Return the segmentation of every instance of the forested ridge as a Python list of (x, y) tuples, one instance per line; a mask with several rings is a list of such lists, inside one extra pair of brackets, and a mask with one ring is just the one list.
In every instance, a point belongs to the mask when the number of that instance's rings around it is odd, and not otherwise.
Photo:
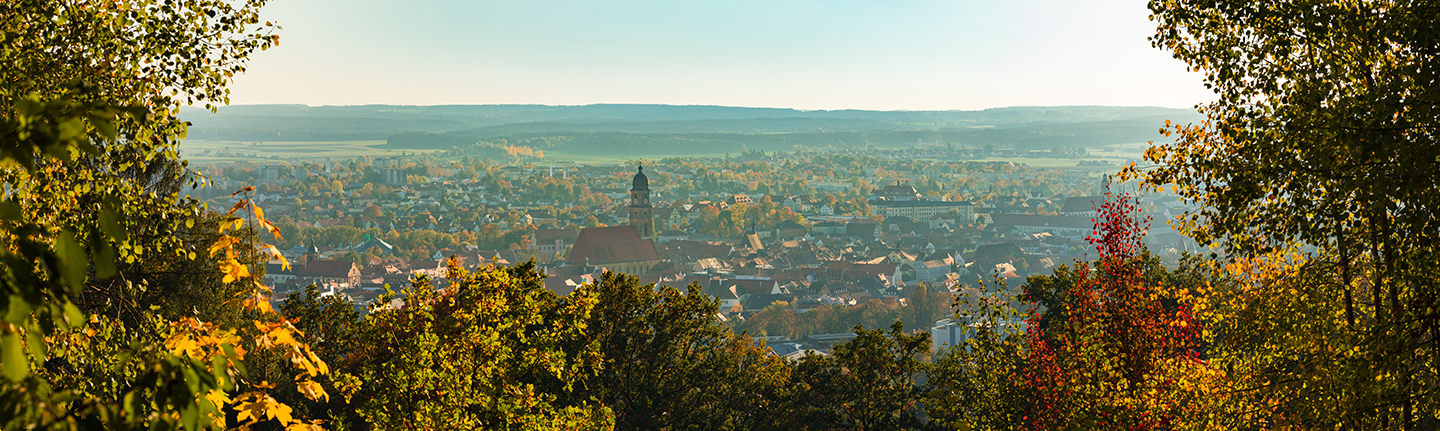
[[(279, 105), (252, 105), (221, 108), (216, 114), (184, 110), (182, 118), (193, 123), (189, 137), (196, 139), (252, 141), (309, 141), (386, 140), (390, 149), (448, 149), (505, 140), (511, 141), (547, 137), (558, 142), (574, 143), (567, 150), (583, 150), (589, 145), (606, 145), (606, 151), (652, 151), (678, 145), (678, 155), (703, 152), (715, 145), (738, 152), (747, 148), (769, 151), (833, 147), (843, 149), (872, 144), (886, 146), (943, 141), (979, 147), (989, 144), (1020, 149), (1047, 149), (1053, 146), (1096, 146), (1143, 142), (1153, 136), (1154, 123), (1168, 119), (1199, 119), (1193, 111), (1145, 107), (1023, 107), (970, 111), (805, 111), (783, 109), (653, 105), (522, 106), (490, 105), (468, 106), (371, 106), (315, 107)], [(644, 141), (663, 141), (662, 145), (648, 145)]]
[[(571, 153), (596, 154), (636, 153), (674, 155), (748, 151), (804, 151), (865, 148), (872, 145), (889, 147), (922, 142), (941, 142), (977, 148), (992, 145), (1024, 150), (1046, 150), (1058, 146), (1083, 148), (1145, 141), (1154, 135), (1154, 125), (1163, 122), (1167, 117), (1153, 117), (1145, 120), (1126, 120), (1069, 124), (1029, 125), (1003, 128), (915, 130), (880, 130), (821, 131), (802, 129), (780, 133), (714, 133), (622, 132), (628, 127), (577, 127), (561, 123), (550, 123), (533, 127), (550, 131), (519, 131), (503, 135), (493, 135), (498, 131), (533, 129), (529, 127), (442, 133), (407, 132), (388, 136), (386, 147), (398, 149), (466, 149), (519, 144), (544, 150), (555, 149)], [(580, 131), (596, 128), (603, 131)]]
[[(265, 1), (188, 0), (154, 3), (16, 0), (0, 4), (0, 177), (6, 191), (0, 202), (0, 429), (935, 429), (1440, 429), (1440, 281), (1433, 269), (1440, 260), (1438, 121), (1440, 5), (1433, 2), (1278, 2), (1155, 0), (1149, 3), (1158, 30), (1150, 42), (1204, 73), (1218, 100), (1199, 107), (1204, 121), (1164, 121), (1153, 125), (1163, 135), (1145, 154), (1154, 167), (1126, 166), (1119, 176), (1179, 193), (1202, 208), (1168, 222), (1139, 211), (1132, 193), (1107, 194), (1089, 238), (1100, 255), (1008, 287), (1000, 277), (956, 294), (944, 312), (963, 324), (964, 344), (932, 353), (929, 333), (905, 326), (932, 320), (934, 307), (871, 318), (889, 325), (853, 328), (856, 337), (825, 354), (783, 359), (717, 318), (719, 300), (690, 288), (658, 287), (612, 272), (561, 297), (546, 289), (532, 262), (466, 271), (452, 263), (443, 289), (422, 275), (362, 308), (312, 289), (272, 306), (270, 289), (260, 282), (265, 262), (288, 263), (264, 238), (283, 239), (286, 230), (268, 220), (247, 186), (234, 191), (232, 206), (210, 209), (186, 194), (206, 183), (176, 152), (189, 127), (179, 116), (181, 106), (226, 104), (226, 86), (252, 56), (279, 43), (278, 26), (261, 18)], [(1214, 250), (1167, 267), (1140, 245), (1147, 227), (1165, 221)], [(756, 332), (800, 331), (822, 326), (823, 315), (799, 317), (771, 311), (748, 323)], [(514, 112), (556, 112), (551, 106), (451, 107)], [(571, 113), (599, 116), (618, 108), (597, 104)], [(721, 107), (690, 107), (662, 113), (733, 112)], [(913, 301), (934, 305), (936, 292), (917, 289)], [(875, 113), (918, 121), (942, 114)]]

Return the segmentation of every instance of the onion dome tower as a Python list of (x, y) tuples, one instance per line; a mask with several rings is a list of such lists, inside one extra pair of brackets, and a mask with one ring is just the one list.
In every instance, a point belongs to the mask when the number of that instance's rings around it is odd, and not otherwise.
[(312, 241), (310, 246), (307, 250), (305, 257), (306, 259), (306, 263), (314, 262), (320, 260), (320, 251), (316, 245), (314, 241)]
[(632, 182), (632, 189), (630, 190), (631, 200), (629, 207), (629, 225), (634, 226), (641, 238), (653, 240), (657, 238), (652, 215), (652, 207), (649, 201), (648, 179), (643, 172), (643, 166), (639, 166)]

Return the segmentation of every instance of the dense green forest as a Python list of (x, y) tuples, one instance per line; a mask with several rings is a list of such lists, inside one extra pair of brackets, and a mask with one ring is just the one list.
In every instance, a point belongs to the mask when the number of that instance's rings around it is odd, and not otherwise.
[[(874, 305), (859, 309), (870, 322), (895, 321), (886, 328), (853, 327), (855, 338), (824, 354), (784, 360), (716, 318), (719, 302), (697, 288), (658, 288), (612, 272), (561, 297), (545, 289), (533, 263), (464, 271), (452, 265), (444, 286), (421, 276), (362, 309), (314, 289), (273, 306), (262, 263), (284, 259), (260, 238), (285, 235), (251, 199), (253, 188), (235, 190), (233, 206), (209, 208), (187, 194), (205, 183), (176, 153), (187, 128), (180, 106), (226, 104), (227, 86), (252, 55), (278, 44), (275, 25), (260, 18), (264, 1), (183, 0), (158, 3), (17, 0), (0, 3), (0, 177), (6, 192), (0, 203), (0, 429), (526, 429), (905, 430), (1438, 429), (1440, 419), (1440, 227), (1434, 207), (1440, 199), (1440, 66), (1434, 2), (1151, 1), (1155, 45), (1202, 72), (1218, 99), (1203, 106), (1204, 121), (1155, 124), (1167, 137), (1145, 153), (1153, 168), (1129, 166), (1120, 173), (1152, 190), (1166, 187), (1202, 205), (1173, 223), (1213, 251), (1166, 267), (1140, 245), (1150, 219), (1127, 193), (1107, 194), (1090, 237), (1099, 255), (1008, 287), (1001, 278), (957, 293), (950, 310), (966, 331), (962, 346), (932, 352), (929, 334), (904, 325), (933, 318), (937, 293), (915, 288), (909, 311)], [(509, 106), (395, 108), (419, 122), (434, 114), (493, 119), (646, 121), (795, 117), (794, 111), (739, 108), (598, 105), (581, 107)], [(1017, 109), (973, 112), (829, 113), (821, 115), (948, 127), (993, 116), (1017, 124), (1052, 115), (1092, 122), (1127, 121), (1109, 116), (1139, 108)], [(826, 313), (801, 317), (771, 308), (751, 324), (756, 332), (798, 333), (825, 327)], [(321, 109), (340, 116), (377, 107)]]

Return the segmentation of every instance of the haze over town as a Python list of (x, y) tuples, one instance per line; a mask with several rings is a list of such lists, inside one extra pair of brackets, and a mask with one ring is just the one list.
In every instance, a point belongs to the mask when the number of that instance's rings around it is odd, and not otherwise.
[[(1183, 65), (1144, 41), (1153, 26), (1135, 4), (1090, 1), (1017, 4), (921, 2), (896, 5), (803, 2), (715, 5), (670, 2), (525, 4), (434, 2), (343, 7), (322, 2), (276, 5), (271, 16), (285, 26), (285, 43), (257, 59), (233, 87), (232, 103), (215, 113), (189, 108), (181, 116), (192, 123), (181, 153), (215, 186), (199, 193), (217, 208), (235, 199), (228, 191), (249, 185), (283, 235), (272, 239), (294, 267), (273, 260), (263, 276), (276, 304), (314, 284), (325, 295), (347, 299), (362, 314), (382, 301), (404, 302), (387, 292), (421, 274), (443, 289), (450, 258), (469, 270), (534, 261), (548, 291), (563, 296), (612, 272), (637, 275), (640, 282), (683, 289), (692, 283), (719, 306), (717, 317), (735, 331), (764, 336), (771, 356), (829, 354), (833, 346), (855, 337), (853, 326), (884, 327), (895, 321), (931, 334), (935, 352), (965, 343), (964, 326), (951, 309), (956, 297), (983, 292), (996, 276), (1013, 286), (1099, 254), (1089, 239), (1106, 193), (1136, 190), (1111, 176), (1142, 159), (1142, 153), (1166, 121), (1199, 121), (1192, 107), (1213, 97)], [(1170, 265), (1197, 245), (1164, 224), (1194, 207), (1173, 194), (1155, 192), (1137, 203), (1159, 219), (1144, 241)], [(375, 50), (391, 53), (383, 62), (362, 54)]]

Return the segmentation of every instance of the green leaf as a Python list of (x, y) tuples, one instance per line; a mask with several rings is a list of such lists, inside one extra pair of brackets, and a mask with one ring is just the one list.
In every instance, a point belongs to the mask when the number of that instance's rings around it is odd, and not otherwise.
[(16, 113), (21, 116), (34, 116), (40, 113), (44, 106), (43, 104), (39, 103), (39, 97), (33, 94), (27, 97), (21, 98), (15, 101), (15, 105)]
[(112, 241), (123, 241), (126, 237), (126, 232), (122, 227), (119, 222), (120, 217), (112, 205), (104, 205), (98, 215), (98, 220), (103, 231)]
[(115, 356), (112, 371), (117, 374), (123, 373), (128, 365), (133, 355), (133, 350), (123, 350)]
[(28, 319), (34, 306), (28, 302), (21, 296), (17, 294), (12, 294), (8, 297), (9, 301), (4, 321), (16, 324), (21, 324)]
[(233, 364), (238, 374), (242, 377), (248, 377), (248, 372), (244, 365), (243, 361), (238, 360), (239, 358), (233, 346), (227, 343), (228, 344), (221, 344), (222, 351), (226, 354), (226, 356), (236, 360)]
[(185, 429), (190, 430), (196, 430), (200, 429), (200, 419), (199, 410), (195, 403), (185, 403), (181, 409), (181, 419)]
[(19, 221), (22, 215), (21, 207), (17, 204), (9, 200), (0, 201), (0, 220), (11, 221)]
[(95, 128), (96, 132), (106, 139), (111, 141), (115, 140), (118, 135), (118, 132), (114, 124), (110, 119), (98, 115), (96, 116), (91, 116), (90, 119), (91, 125)]
[(4, 376), (14, 382), (18, 382), (24, 379), (29, 373), (29, 366), (28, 361), (24, 355), (24, 351), (19, 334), (12, 332), (8, 332), (0, 336), (0, 362), (3, 362), (3, 372)]
[(76, 240), (74, 234), (68, 230), (60, 232), (55, 241), (53, 247), (61, 263), (60, 274), (65, 284), (78, 292), (88, 276), (89, 264), (86, 253)]
[(115, 265), (116, 259), (116, 251), (108, 242), (102, 239), (97, 238), (93, 243), (92, 249), (94, 250), (92, 258), (96, 276), (99, 279), (107, 279), (116, 275), (118, 271)]
[(47, 355), (48, 347), (39, 331), (30, 330), (32, 331), (26, 331), (26, 346), (31, 356), (41, 362), (43, 362)]
[(85, 320), (84, 314), (71, 302), (65, 301), (63, 306), (66, 322), (71, 327), (77, 327), (84, 324)]

